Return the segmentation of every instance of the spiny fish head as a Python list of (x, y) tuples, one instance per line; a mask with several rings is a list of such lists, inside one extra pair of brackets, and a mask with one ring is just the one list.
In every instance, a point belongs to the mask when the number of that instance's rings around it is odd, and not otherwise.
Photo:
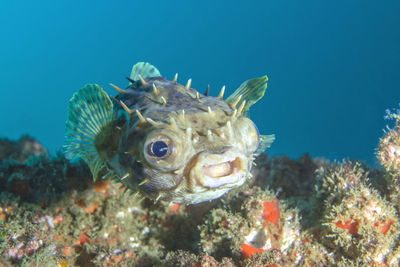
[[(142, 173), (148, 181), (147, 187), (152, 187), (152, 190), (165, 192), (167, 196), (173, 195), (176, 202), (195, 203), (216, 198), (233, 188), (242, 185), (249, 176), (254, 151), (258, 148), (259, 136), (257, 128), (251, 120), (243, 116), (235, 114), (231, 111), (219, 110), (217, 105), (203, 111), (199, 110), (185, 114), (173, 111), (167, 120), (159, 121), (155, 124), (147, 124), (145, 137), (139, 145), (139, 159), (142, 163), (143, 168)], [(206, 103), (206, 99), (202, 100)]]

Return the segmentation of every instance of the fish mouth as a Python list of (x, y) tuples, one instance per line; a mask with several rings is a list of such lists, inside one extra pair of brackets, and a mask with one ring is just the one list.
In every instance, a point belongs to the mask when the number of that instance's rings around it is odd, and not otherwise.
[(210, 177), (217, 178), (224, 177), (232, 174), (235, 170), (235, 167), (237, 170), (240, 166), (240, 158), (236, 157), (234, 160), (221, 163), (208, 165), (204, 165), (202, 168), (203, 174)]
[(247, 176), (248, 170), (248, 160), (245, 155), (233, 149), (229, 149), (221, 153), (216, 153), (202, 152), (197, 156), (197, 161), (190, 171), (191, 180), (195, 182), (196, 185), (208, 188), (215, 188), (225, 186), (234, 187), (243, 184)]

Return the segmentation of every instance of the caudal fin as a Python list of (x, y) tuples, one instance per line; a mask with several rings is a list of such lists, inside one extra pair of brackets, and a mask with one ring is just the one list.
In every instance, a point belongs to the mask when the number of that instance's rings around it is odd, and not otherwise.
[(88, 165), (93, 175), (94, 181), (97, 177), (99, 172), (104, 165), (104, 161), (100, 156), (95, 145), (95, 140), (101, 131), (114, 120), (113, 104), (106, 92), (101, 89), (101, 87), (95, 84), (88, 84), (73, 95), (69, 103), (68, 110), (68, 117), (66, 122), (64, 150), (66, 157), (70, 159), (75, 158), (82, 158)]

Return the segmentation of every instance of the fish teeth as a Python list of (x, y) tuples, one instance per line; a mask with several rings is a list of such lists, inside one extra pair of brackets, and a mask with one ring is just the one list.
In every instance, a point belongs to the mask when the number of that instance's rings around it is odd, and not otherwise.
[(225, 161), (227, 162), (224, 162), (216, 164), (203, 166), (203, 173), (208, 176), (211, 177), (216, 178), (226, 176), (232, 174), (233, 170), (231, 165), (229, 161)]

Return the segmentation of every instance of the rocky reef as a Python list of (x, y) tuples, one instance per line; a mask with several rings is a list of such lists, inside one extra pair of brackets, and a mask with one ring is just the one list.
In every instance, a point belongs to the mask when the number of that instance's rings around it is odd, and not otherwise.
[(0, 139), (0, 266), (233, 266), (350, 266), (357, 265), (380, 266), (396, 266), (400, 264), (400, 111), (391, 111), (386, 116), (394, 121), (394, 126), (387, 129), (380, 141), (376, 154), (382, 167), (373, 170), (361, 162), (345, 160), (340, 162), (333, 162), (304, 155), (296, 160), (283, 156), (268, 157), (265, 153), (258, 157), (251, 182), (217, 200), (190, 206), (157, 202), (126, 192), (120, 184), (104, 180), (93, 183), (89, 170), (82, 162), (68, 162), (61, 153), (50, 158), (44, 148), (31, 137), (25, 136), (17, 141)]

